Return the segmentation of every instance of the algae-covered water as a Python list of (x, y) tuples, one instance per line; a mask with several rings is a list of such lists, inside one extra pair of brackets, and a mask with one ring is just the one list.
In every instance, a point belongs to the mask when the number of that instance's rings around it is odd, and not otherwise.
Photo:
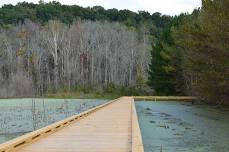
[(81, 99), (0, 99), (0, 143), (2, 143), (19, 136), (24, 134), (38, 129), (58, 121), (84, 111), (101, 104), (107, 102), (107, 100), (103, 100)]
[(203, 105), (193, 105), (190, 103), (185, 102), (165, 101), (156, 102), (144, 101), (136, 102), (138, 117), (142, 134), (143, 141), (145, 152), (229, 152), (229, 108), (220, 109), (216, 107), (209, 106)]

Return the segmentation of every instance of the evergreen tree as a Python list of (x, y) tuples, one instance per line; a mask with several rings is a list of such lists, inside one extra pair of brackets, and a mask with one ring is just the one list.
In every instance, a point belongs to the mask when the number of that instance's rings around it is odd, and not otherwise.
[(158, 39), (156, 45), (152, 45), (151, 57), (151, 61), (149, 75), (149, 80), (148, 84), (154, 89), (156, 95), (183, 95), (185, 94), (184, 85), (184, 80), (181, 67), (180, 64), (181, 63), (180, 52), (175, 44), (171, 34), (172, 34), (172, 29), (178, 25), (183, 15), (179, 16), (181, 17), (175, 17), (170, 23), (163, 31), (161, 35)]
[(176, 44), (182, 52), (182, 67), (186, 80), (186, 84), (188, 84), (190, 93), (198, 96), (204, 100), (216, 103), (228, 102), (229, 94), (228, 85), (229, 87), (229, 80), (228, 82), (229, 72), (228, 70), (229, 66), (228, 62), (229, 56), (229, 32), (228, 28), (229, 24), (229, 11), (228, 13), (229, 1), (227, 0), (204, 0), (202, 8), (200, 11), (197, 10), (193, 12), (193, 14), (189, 16), (184, 19), (182, 25), (178, 29), (174, 31), (174, 39), (176, 40)]

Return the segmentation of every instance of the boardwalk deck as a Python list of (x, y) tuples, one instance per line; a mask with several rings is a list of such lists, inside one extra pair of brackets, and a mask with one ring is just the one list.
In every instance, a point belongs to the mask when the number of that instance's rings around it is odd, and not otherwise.
[(21, 152), (132, 152), (143, 152), (143, 148), (141, 138), (141, 136), (138, 124), (134, 102), (133, 97), (123, 97), (110, 104), (105, 106), (97, 111), (92, 113), (81, 119), (72, 123), (69, 125), (49, 135), (43, 137), (35, 141), (20, 147), (19, 150), (17, 147), (16, 151)]

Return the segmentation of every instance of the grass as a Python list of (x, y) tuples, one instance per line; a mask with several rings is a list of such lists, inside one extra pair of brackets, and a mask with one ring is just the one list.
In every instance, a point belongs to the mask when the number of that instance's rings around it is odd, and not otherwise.
[(120, 97), (119, 95), (112, 94), (108, 93), (102, 94), (95, 93), (91, 93), (75, 92), (59, 92), (57, 93), (51, 93), (41, 96), (44, 98), (63, 98), (74, 99), (72, 98), (79, 99), (114, 99)]

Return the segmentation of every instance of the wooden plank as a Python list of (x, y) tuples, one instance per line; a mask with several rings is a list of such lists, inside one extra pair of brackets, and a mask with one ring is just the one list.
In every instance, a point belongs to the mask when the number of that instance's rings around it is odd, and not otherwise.
[(132, 99), (132, 152), (144, 152), (144, 149), (142, 139), (141, 133), (138, 120), (137, 116), (137, 112), (136, 111), (134, 99)]
[[(71, 124), (53, 133), (51, 133), (47, 136), (43, 136), (39, 138), (35, 141), (29, 141), (29, 144), (23, 143), (21, 139), (25, 139), (21, 137), (16, 140), (22, 142), (23, 146), (19, 146), (18, 148), (7, 150), (5, 152), (11, 151), (26, 152), (128, 152), (132, 151), (132, 118), (133, 110), (132, 112), (133, 101), (133, 97), (123, 97), (115, 101), (117, 102), (112, 102), (100, 108), (91, 114), (86, 116), (82, 119), (75, 121), (71, 122)], [(10, 144), (15, 146), (15, 140), (13, 143), (11, 140)], [(32, 132), (29, 137), (31, 139), (31, 134), (36, 135)], [(3, 147), (7, 145), (6, 143)]]

